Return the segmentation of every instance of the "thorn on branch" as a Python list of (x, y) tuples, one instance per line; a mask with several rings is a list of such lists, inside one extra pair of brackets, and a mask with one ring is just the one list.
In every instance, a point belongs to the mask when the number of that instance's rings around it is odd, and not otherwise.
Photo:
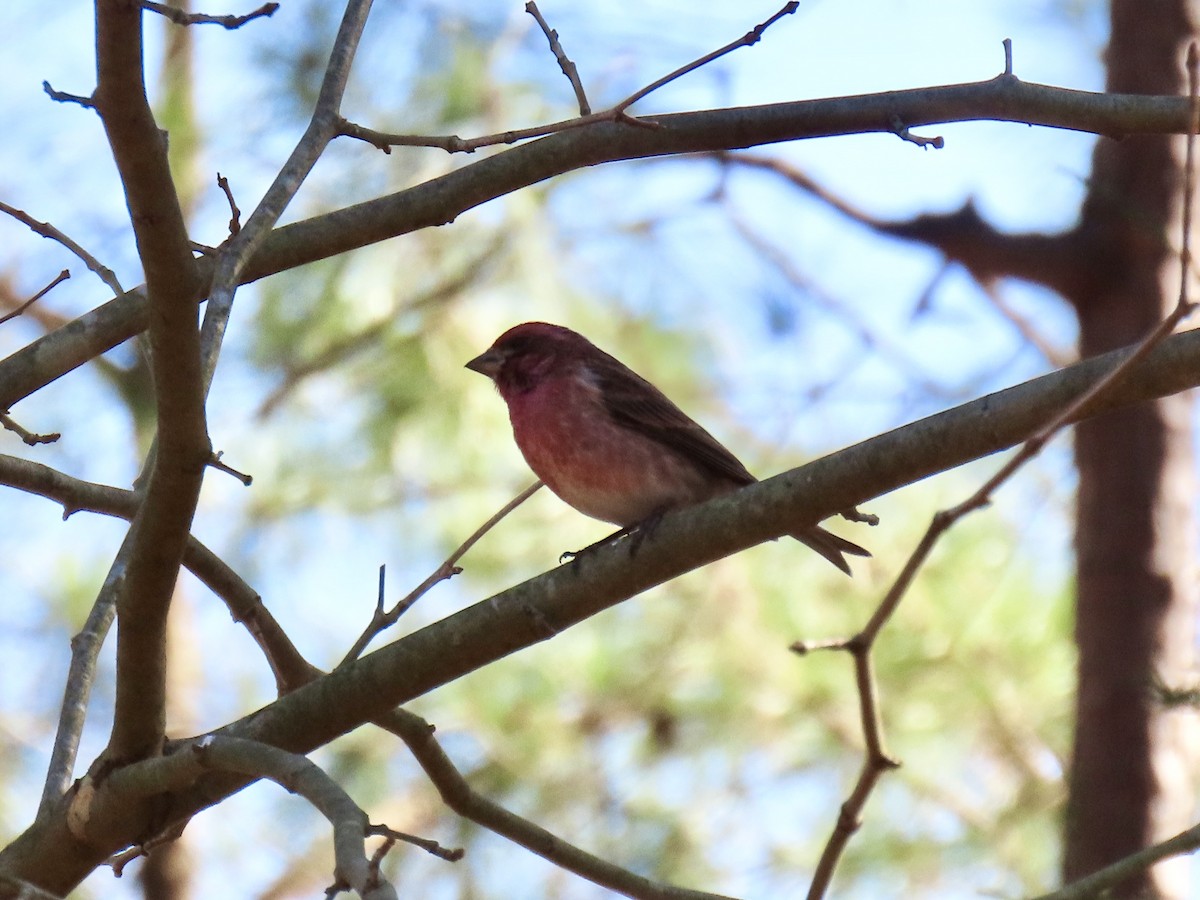
[(930, 138), (914, 135), (898, 116), (894, 115), (891, 120), (891, 129), (903, 140), (911, 142), (924, 149), (931, 147), (935, 149), (943, 149), (945, 141), (941, 135)]
[(1004, 38), (1003, 43), (1005, 61), (1004, 76), (1013, 76), (1013, 63), (1012, 42), (1011, 38)]
[(813, 652), (828, 650), (843, 650), (847, 648), (848, 644), (848, 639), (831, 639), (833, 640), (815, 641), (811, 642), (798, 640), (792, 643), (788, 649), (797, 655), (803, 656)]
[(253, 477), (238, 471), (221, 461), (223, 455), (223, 451), (219, 451), (212, 455), (207, 464), (211, 467), (223, 472), (232, 476), (248, 487), (252, 485), (253, 481)]
[(876, 514), (862, 513), (856, 506), (841, 512), (840, 516), (844, 519), (851, 522), (867, 524), (873, 527), (878, 526), (880, 519)]
[(217, 172), (217, 185), (224, 193), (230, 208), (231, 216), (228, 227), (230, 236), (236, 236), (241, 230), (240, 218), (241, 212), (235, 201), (227, 178)]
[(10, 312), (0, 317), (0, 326), (8, 321), (19, 316), (56, 286), (60, 283), (70, 278), (70, 270), (64, 269), (50, 283), (40, 290), (29, 299)]
[(47, 80), (42, 82), (44, 92), (53, 100), (62, 103), (74, 103), (89, 109), (95, 109), (95, 104), (92, 97), (72, 94), (54, 89)]
[(39, 434), (28, 431), (11, 418), (8, 411), (1, 411), (0, 416), (0, 423), (4, 428), (17, 434), (25, 444), (32, 446), (57, 442), (61, 437), (61, 433)]
[(240, 16), (228, 15), (217, 16), (197, 13), (188, 13), (183, 10), (150, 0), (139, 0), (142, 8), (161, 15), (177, 25), (188, 26), (199, 24), (217, 24), (229, 30), (234, 30), (257, 18), (272, 16), (279, 8), (279, 3), (269, 2), (248, 14)]

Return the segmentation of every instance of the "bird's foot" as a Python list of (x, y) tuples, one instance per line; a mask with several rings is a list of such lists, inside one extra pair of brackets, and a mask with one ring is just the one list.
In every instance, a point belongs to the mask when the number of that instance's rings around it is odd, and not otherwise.
[(585, 547), (578, 551), (566, 551), (560, 555), (559, 560), (560, 564), (571, 561), (581, 556), (614, 542), (630, 533), (632, 529), (625, 528), (611, 534)]
[(657, 527), (665, 514), (665, 510), (656, 510), (642, 520), (630, 529), (631, 537), (629, 544), (629, 557), (633, 558), (646, 538), (650, 536)]

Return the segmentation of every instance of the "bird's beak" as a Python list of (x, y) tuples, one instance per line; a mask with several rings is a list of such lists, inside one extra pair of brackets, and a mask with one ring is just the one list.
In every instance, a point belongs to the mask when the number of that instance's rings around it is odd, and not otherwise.
[(466, 363), (465, 367), (488, 377), (494, 379), (503, 361), (502, 355), (494, 349), (490, 349)]

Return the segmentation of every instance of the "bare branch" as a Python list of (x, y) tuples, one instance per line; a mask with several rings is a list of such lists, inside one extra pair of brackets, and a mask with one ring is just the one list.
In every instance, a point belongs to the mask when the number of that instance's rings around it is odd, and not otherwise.
[(102, 815), (104, 801), (125, 803), (189, 787), (211, 770), (272, 781), (289, 791), (303, 797), (332, 824), (335, 859), (335, 879), (369, 900), (395, 900), (395, 891), (379, 874), (366, 855), (365, 841), (370, 825), (367, 815), (327, 773), (303, 756), (255, 741), (220, 735), (208, 735), (184, 745), (171, 754), (117, 769), (91, 789), (78, 791), (73, 807), (76, 835), (86, 835), (93, 826), (93, 809)]
[(110, 569), (99, 595), (81, 629), (71, 638), (71, 660), (65, 685), (54, 742), (39, 805), (39, 817), (48, 812), (71, 787), (82, 731), (85, 724), (99, 655), (116, 614), (117, 579), (123, 578), (123, 570)]
[[(657, 116), (658, 130), (625, 128), (611, 122), (596, 122), (484, 159), (398, 193), (275, 229), (243, 269), (238, 281), (244, 283), (426, 227), (449, 223), (462, 213), (488, 201), (571, 170), (617, 160), (732, 149), (730, 135), (735, 133), (737, 148), (840, 134), (890, 131), (887, 122), (894, 113), (910, 124), (988, 120), (1014, 121), (1114, 135), (1138, 133), (1186, 133), (1189, 109), (1185, 98), (1100, 94), (1043, 86), (1003, 77), (984, 82), (879, 94)], [(77, 319), (67, 329), (42, 337), (0, 363), (0, 408), (9, 407), (51, 381), (145, 329), (148, 317), (144, 290), (136, 288)], [(1065, 248), (1055, 242), (1044, 249), (1046, 259), (1060, 258)], [(197, 263), (206, 284), (214, 271), (208, 259)]]
[(43, 91), (53, 100), (56, 102), (77, 104), (88, 109), (95, 109), (94, 98), (85, 96), (72, 94), (56, 90), (52, 87), (48, 81), (42, 81)]
[(613, 108), (618, 112), (622, 112), (639, 100), (669, 83), (739, 48), (751, 46), (759, 41), (766, 30), (783, 17), (795, 13), (799, 7), (799, 3), (794, 1), (787, 3), (769, 18), (738, 39), (677, 69), (647, 86), (642, 88), (619, 103)]
[(591, 109), (575, 63), (568, 58), (559, 40), (558, 32), (550, 27), (533, 0), (529, 0), (525, 7), (526, 12), (534, 17), (547, 39), (551, 50), (563, 73), (567, 78), (575, 93), (581, 116), (590, 115)]
[(1200, 847), (1200, 823), (1170, 838), (1135, 853), (1058, 890), (1037, 896), (1034, 900), (1084, 900), (1105, 896), (1108, 889), (1123, 883), (1132, 876), (1144, 871), (1159, 862), (1177, 856), (1193, 853)]
[(719, 895), (653, 882), (572, 845), (533, 823), (514, 814), (474, 791), (435, 739), (433, 727), (421, 718), (403, 709), (397, 709), (375, 720), (376, 724), (399, 737), (412, 753), (447, 805), (458, 814), (515, 842), (559, 866), (609, 890), (643, 900), (730, 900)]
[(461, 848), (444, 848), (437, 842), (392, 829), (382, 825), (370, 825), (367, 830), (368, 834), (377, 835), (386, 837), (391, 841), (401, 841), (416, 846), (437, 857), (452, 862), (460, 861), (464, 856), (466, 852)]
[(69, 270), (64, 269), (49, 283), (30, 298), (8, 313), (0, 317), (0, 325), (21, 315), (40, 299), (60, 283), (70, 278)]
[(376, 609), (371, 621), (346, 654), (338, 667), (341, 668), (359, 657), (374, 637), (393, 624), (426, 593), (439, 583), (461, 573), (461, 568), (456, 565), (457, 561), (494, 526), (542, 487), (540, 479), (522, 491), (488, 519), (469, 537), (419, 585), (388, 611), (383, 610), (382, 575), (381, 569), (381, 590)]
[(272, 16), (279, 8), (279, 3), (269, 2), (250, 13), (241, 16), (227, 15), (209, 15), (197, 13), (188, 13), (183, 10), (150, 0), (139, 0), (142, 7), (147, 10), (163, 16), (175, 24), (185, 26), (200, 24), (217, 24), (229, 30), (234, 30), (255, 19)]
[(24, 443), (30, 446), (35, 446), (41, 444), (53, 443), (61, 438), (61, 433), (38, 434), (27, 430), (14, 420), (8, 412), (0, 410), (0, 426), (18, 435)]
[(124, 290), (114, 272), (102, 264), (76, 242), (48, 222), (38, 221), (23, 211), (0, 201), (0, 210), (26, 225), (34, 232), (44, 237), (58, 242), (81, 260), (92, 271), (116, 294), (123, 294)]

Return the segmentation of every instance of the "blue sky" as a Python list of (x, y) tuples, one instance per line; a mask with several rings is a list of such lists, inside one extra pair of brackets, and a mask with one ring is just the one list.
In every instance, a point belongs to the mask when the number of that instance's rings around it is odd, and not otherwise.
[[(879, 334), (902, 344), (945, 392), (930, 398), (899, 382), (894, 368), (864, 353), (854, 337), (768, 271), (746, 278), (746, 250), (730, 239), (725, 212), (703, 202), (717, 177), (711, 164), (684, 161), (605, 167), (576, 177), (552, 199), (563, 246), (570, 246), (582, 280), (670, 328), (697, 328), (728, 411), (719, 427), (758, 448), (766, 464), (781, 467), (949, 404), (957, 394), (1003, 387), (1048, 369), (960, 273), (950, 272), (935, 294), (939, 315), (913, 322), (914, 308), (940, 266), (935, 256), (878, 240), (764, 177), (736, 174), (730, 205), (760, 232), (785, 249), (816, 286)], [(642, 110), (671, 110), (769, 102), (981, 80), (1002, 70), (1002, 39), (1012, 38), (1018, 77), (1075, 88), (1100, 89), (1103, 22), (1095, 10), (1071, 16), (1036, 2), (835, 2), (824, 0), (777, 24), (763, 40), (645, 100)], [(43, 3), (11, 0), (0, 9), (0, 30), (21, 37), (0, 52), (0, 110), (16, 136), (0, 145), (0, 198), (58, 225), (115, 268), (128, 286), (140, 281), (97, 118), (88, 111), (49, 102), (40, 89), (43, 78), (61, 90), (87, 94), (93, 85), (91, 6), (79, 1), (59, 5), (49, 21)], [(1083, 194), (1093, 137), (986, 122), (925, 130), (945, 135), (946, 149), (928, 152), (885, 134), (798, 143), (776, 150), (849, 200), (883, 216), (952, 209), (971, 196), (990, 220), (1013, 230), (1069, 228)], [(775, 11), (775, 3), (708, 3), (654, 2), (599, 4), (544, 0), (539, 4), (593, 92), (594, 106), (613, 101), (667, 70), (739, 35)], [(0, 613), (0, 632), (27, 663), (0, 685), (0, 706), (10, 715), (59, 689), (67, 647), (24, 649), (50, 627), (44, 606), (45, 568), (64, 544), (81, 549), (82, 562), (51, 590), (63, 593), (74, 583), (82, 599), (122, 535), (118, 524), (79, 516), (62, 525), (57, 507), (8, 492), (0, 528), (0, 593), (10, 598)], [(274, 93), (287, 90), (240, 76), (272, 38), (305, 27), (297, 9), (286, 3), (276, 17), (241, 35), (210, 27), (199, 32), (200, 115), (211, 133), (206, 165), (234, 178), (243, 210), (261, 190), (297, 135), (273, 130)], [(346, 585), (346, 570), (364, 573), (357, 591), (365, 614), (373, 598), (375, 567), (393, 543), (360, 523), (316, 516), (298, 521), (296, 535), (255, 548), (274, 595), (287, 598), (307, 644), (323, 650), (343, 640), (317, 600)], [(95, 377), (83, 371), (67, 378), (16, 408), (22, 423), (39, 430), (70, 429), (66, 441), (52, 449), (27, 452), (11, 438), (3, 451), (31, 456), (88, 478), (126, 485), (133, 475), (127, 424)], [(0, 265), (19, 274), (21, 291), (30, 293), (67, 265), (75, 277), (52, 295), (52, 308), (70, 316), (107, 299), (102, 286), (71, 258), (15, 223), (0, 222)], [(573, 97), (516, 1), (507, 18), (485, 21), (501, 37), (515, 34), (512, 73), (541, 83), (545, 110), (568, 116)], [(1069, 348), (1073, 324), (1060, 302), (1026, 286), (1006, 285), (1005, 298)], [(1046, 491), (1067, 497), (1071, 479), (1060, 447), (1032, 483), (1011, 488), (1012, 506), (1022, 508)], [(244, 370), (226, 377), (225, 415), (245, 419), (269, 387)], [(681, 210), (659, 226), (650, 264), (638, 257), (623, 229), (662, 208)], [(224, 517), (242, 489), (218, 479), (197, 527), (221, 540)], [(395, 158), (354, 146), (336, 151), (361, 168), (364, 184), (384, 178)], [(1062, 564), (1061, 520), (1051, 513), (1026, 541)], [(197, 238), (219, 241), (228, 212), (211, 192), (202, 205)], [(44, 733), (10, 737), (35, 774)], [(297, 563), (294, 540), (325, 548), (342, 563), (330, 568), (314, 557)], [(12, 324), (0, 330), (0, 355), (10, 352), (34, 332)], [(314, 203), (335, 179), (319, 170), (296, 206)], [(831, 384), (817, 407), (790, 388), (814, 380)], [(798, 326), (773, 333), (767, 309), (778, 301)], [(387, 60), (387, 34), (372, 34), (363, 44), (368, 59)], [(468, 7), (447, 0), (405, 8), (415, 21), (429, 10)], [(223, 612), (208, 610), (202, 628), (228, 628)], [(628, 360), (656, 381), (653, 360)], [(359, 81), (352, 96), (371, 96), (376, 84)], [(4, 825), (22, 822), (22, 807), (10, 806)], [(237, 697), (227, 697), (212, 710), (233, 714)], [(428, 558), (407, 560), (413, 572), (429, 568)], [(152, 38), (149, 56), (153, 73), (160, 40)], [(253, 304), (253, 288), (238, 303)]]

